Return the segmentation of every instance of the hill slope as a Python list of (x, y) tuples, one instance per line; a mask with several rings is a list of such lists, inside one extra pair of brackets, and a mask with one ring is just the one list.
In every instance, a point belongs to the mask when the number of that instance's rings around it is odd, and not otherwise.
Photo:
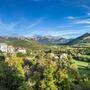
[(0, 37), (0, 43), (7, 43), (9, 45), (13, 45), (15, 47), (23, 47), (29, 49), (29, 48), (32, 49), (37, 49), (42, 45), (40, 43), (34, 40), (33, 40), (26, 38), (22, 38), (24, 39), (19, 38), (7, 37)]
[(90, 33), (87, 33), (83, 35), (75, 39), (74, 39), (67, 43), (67, 44), (72, 45), (90, 45)]

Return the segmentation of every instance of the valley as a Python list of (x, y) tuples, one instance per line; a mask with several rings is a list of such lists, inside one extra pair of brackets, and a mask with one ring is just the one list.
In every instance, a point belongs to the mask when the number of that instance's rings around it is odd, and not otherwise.
[[(79, 87), (79, 90), (89, 90), (90, 88), (90, 46), (87, 45), (87, 43), (89, 44), (90, 43), (90, 39), (88, 38), (90, 34), (84, 34), (84, 35), (76, 39), (74, 39), (73, 44), (70, 44), (72, 41), (68, 44), (50, 44), (38, 42), (38, 39), (26, 38), (8, 37), (9, 38), (3, 37), (1, 37), (0, 40), (1, 43), (0, 44), (1, 51), (0, 52), (0, 88), (3, 90), (45, 90), (78, 90)], [(81, 40), (85, 43), (83, 47)], [(9, 51), (6, 50), (10, 49), (9, 50)]]

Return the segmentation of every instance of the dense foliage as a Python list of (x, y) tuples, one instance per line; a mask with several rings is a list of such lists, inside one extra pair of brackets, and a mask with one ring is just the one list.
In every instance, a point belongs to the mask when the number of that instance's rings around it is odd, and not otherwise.
[[(27, 54), (25, 55), (18, 53), (16, 56), (6, 55), (4, 57), (5, 60), (0, 60), (0, 90), (89, 90), (90, 88), (90, 48), (88, 47), (82, 47), (80, 48), (64, 46), (47, 46), (47, 49), (46, 47), (41, 49), (41, 48), (35, 51), (36, 50), (28, 50)], [(2, 55), (0, 56), (1, 58), (2, 56)]]

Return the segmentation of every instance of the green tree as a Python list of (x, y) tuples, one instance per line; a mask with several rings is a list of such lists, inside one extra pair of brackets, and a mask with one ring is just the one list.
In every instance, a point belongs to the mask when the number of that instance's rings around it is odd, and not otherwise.
[(18, 89), (22, 84), (24, 80), (24, 79), (17, 69), (12, 67), (7, 64), (9, 63), (1, 62), (0, 65), (0, 90), (18, 90)]

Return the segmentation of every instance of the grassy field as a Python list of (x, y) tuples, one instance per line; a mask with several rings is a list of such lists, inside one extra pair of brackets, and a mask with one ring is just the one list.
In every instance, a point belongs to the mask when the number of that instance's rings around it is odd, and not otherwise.
[(75, 62), (78, 66), (79, 71), (81, 75), (85, 75), (89, 77), (90, 79), (90, 62), (79, 61), (75, 61)]
[(88, 64), (88, 62), (80, 61), (75, 61), (75, 62), (78, 66), (79, 67), (88, 67), (89, 62)]

